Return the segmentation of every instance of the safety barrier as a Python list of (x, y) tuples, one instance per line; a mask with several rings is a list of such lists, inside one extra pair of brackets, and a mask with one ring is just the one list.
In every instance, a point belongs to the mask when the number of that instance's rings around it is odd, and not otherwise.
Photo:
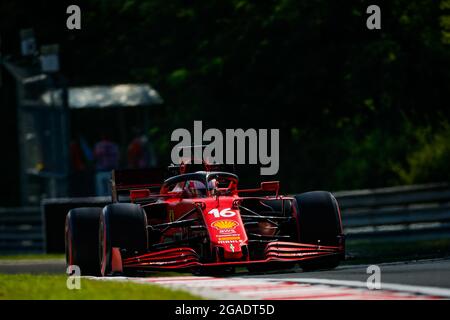
[[(363, 190), (341, 191), (333, 193), (340, 204), (345, 234), (348, 240), (369, 240), (373, 241), (393, 239), (400, 240), (417, 240), (450, 238), (450, 185), (446, 183), (437, 184), (415, 185)], [(67, 211), (73, 207), (92, 205), (101, 207), (110, 201), (110, 197), (94, 197), (96, 198), (52, 199), (44, 200), (40, 207), (0, 208), (0, 254), (43, 252), (62, 252), (64, 248), (64, 219)]]
[(34, 253), (42, 253), (44, 250), (44, 233), (40, 207), (24, 207), (12, 208), (0, 208), (0, 254)]
[(416, 185), (393, 187), (367, 190), (343, 191), (333, 193), (341, 206), (344, 229), (347, 239), (355, 239), (386, 240), (391, 238), (409, 240), (440, 239), (450, 237), (450, 185), (446, 183)]

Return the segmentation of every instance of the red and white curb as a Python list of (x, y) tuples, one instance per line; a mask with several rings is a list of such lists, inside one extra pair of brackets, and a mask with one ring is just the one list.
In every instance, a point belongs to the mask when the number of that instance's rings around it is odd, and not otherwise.
[(364, 282), (306, 278), (255, 278), (233, 277), (221, 278), (213, 277), (183, 276), (181, 277), (153, 277), (143, 278), (121, 277), (105, 277), (101, 278), (86, 277), (90, 279), (110, 281), (125, 281), (144, 284), (154, 284), (170, 289), (187, 291), (193, 294), (209, 299), (234, 300), (324, 300), (328, 299), (337, 300), (417, 300), (440, 299), (450, 299), (450, 289), (392, 284), (382, 284), (380, 289), (369, 290)]

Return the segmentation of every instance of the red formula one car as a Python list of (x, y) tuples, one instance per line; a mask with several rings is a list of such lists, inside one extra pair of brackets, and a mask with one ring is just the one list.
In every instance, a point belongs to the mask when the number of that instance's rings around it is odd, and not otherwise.
[(154, 174), (147, 170), (134, 170), (114, 171), (112, 177), (112, 203), (102, 208), (78, 208), (70, 210), (66, 219), (66, 259), (68, 265), (79, 265), (82, 274), (100, 275), (133, 274), (150, 270), (189, 270), (195, 273), (218, 273), (233, 272), (236, 267), (245, 267), (250, 271), (265, 271), (289, 267), (299, 264), (304, 270), (327, 269), (336, 267), (344, 256), (344, 239), (338, 203), (330, 192), (314, 191), (292, 196), (279, 196), (279, 182), (262, 182), (259, 189), (238, 190), (238, 178), (235, 174), (218, 170), (209, 166), (198, 172), (191, 164), (190, 169), (185, 166), (175, 167), (181, 171), (161, 183), (154, 181)]

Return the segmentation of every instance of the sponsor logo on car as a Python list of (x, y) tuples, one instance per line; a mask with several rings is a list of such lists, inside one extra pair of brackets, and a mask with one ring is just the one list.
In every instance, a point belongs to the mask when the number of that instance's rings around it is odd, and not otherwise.
[(230, 230), (231, 231), (235, 229), (239, 224), (239, 223), (233, 220), (219, 220), (215, 221), (210, 225), (220, 231)]
[(241, 236), (237, 235), (238, 236), (223, 236), (219, 235), (218, 237), (219, 242), (222, 241), (237, 241), (241, 240)]
[(221, 244), (237, 243), (241, 243), (240, 242), (239, 240), (219, 240), (218, 243)]

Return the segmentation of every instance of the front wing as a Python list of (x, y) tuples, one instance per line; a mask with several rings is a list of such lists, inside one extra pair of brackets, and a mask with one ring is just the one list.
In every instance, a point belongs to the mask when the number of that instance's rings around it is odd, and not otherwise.
[(320, 258), (327, 256), (337, 256), (343, 254), (343, 249), (336, 246), (325, 246), (288, 242), (273, 241), (266, 246), (265, 253), (265, 259), (257, 260), (250, 260), (211, 262), (207, 263), (201, 262), (201, 258), (192, 248), (186, 247), (181, 247), (156, 251), (124, 259), (122, 262), (123, 269), (146, 270), (167, 270), (186, 269), (194, 267), (243, 266), (269, 263), (298, 262)]

